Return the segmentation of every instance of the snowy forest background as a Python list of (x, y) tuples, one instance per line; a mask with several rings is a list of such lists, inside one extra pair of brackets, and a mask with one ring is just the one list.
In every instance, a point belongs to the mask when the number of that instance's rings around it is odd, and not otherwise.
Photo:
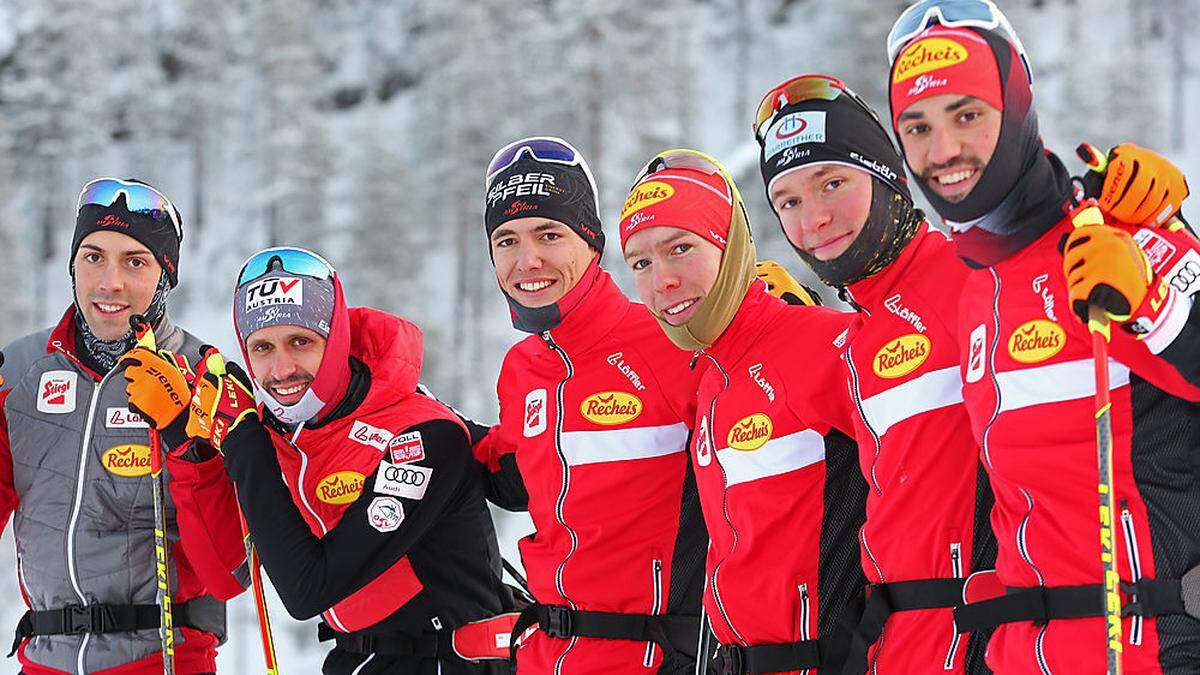
[[(0, 252), (0, 344), (57, 320), (71, 299), (66, 260), (78, 191), (93, 176), (145, 178), (171, 196), (185, 218), (180, 284), (169, 300), (177, 322), (234, 354), (229, 303), (235, 274), (248, 253), (271, 244), (299, 244), (320, 251), (340, 269), (351, 303), (376, 306), (414, 319), (426, 332), (425, 382), (443, 398), (485, 421), (496, 418), (494, 381), (505, 349), (517, 340), (494, 280), (482, 228), (482, 173), (494, 150), (512, 139), (536, 133), (567, 137), (587, 155), (601, 187), (601, 213), (610, 228), (637, 169), (658, 150), (687, 145), (726, 161), (746, 195), (761, 257), (775, 257), (803, 278), (803, 268), (783, 239), (762, 195), (749, 119), (764, 89), (802, 71), (837, 74), (886, 116), (884, 37), (905, 0), (607, 0), (603, 2), (460, 0), (0, 0)], [(1048, 146), (1067, 156), (1081, 139), (1106, 147), (1126, 139), (1160, 150), (1196, 177), (1200, 171), (1200, 117), (1192, 111), (1200, 95), (1198, 59), (1187, 47), (1200, 27), (1197, 0), (999, 0), (1031, 54), (1040, 124)], [(316, 644), (314, 622), (296, 623), (276, 604), (273, 611), (283, 673), (316, 672), (328, 645)], [(230, 605), (231, 638), (218, 661), (224, 673), (262, 670), (252, 602), (246, 594)], [(11, 630), (22, 612), (8, 532), (0, 551), (0, 630)], [(500, 513), (503, 546), (511, 559), (528, 520)], [(605, 266), (632, 291), (613, 235)], [(16, 660), (7, 660), (0, 671), (17, 672)]]

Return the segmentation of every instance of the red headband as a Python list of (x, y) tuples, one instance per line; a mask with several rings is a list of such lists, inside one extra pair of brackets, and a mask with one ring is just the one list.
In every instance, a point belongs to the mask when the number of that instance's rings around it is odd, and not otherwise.
[(979, 34), (967, 28), (948, 28), (936, 25), (923, 32), (902, 50), (892, 65), (890, 91), (893, 128), (896, 128), (899, 115), (916, 102), (927, 97), (944, 94), (955, 94), (975, 97), (1002, 111), (1003, 99), (999, 70), (991, 47)]
[(688, 168), (667, 168), (648, 175), (634, 187), (624, 205), (619, 226), (622, 248), (634, 233), (652, 227), (673, 227), (693, 232), (724, 250), (732, 218), (733, 198), (732, 192), (722, 176)]

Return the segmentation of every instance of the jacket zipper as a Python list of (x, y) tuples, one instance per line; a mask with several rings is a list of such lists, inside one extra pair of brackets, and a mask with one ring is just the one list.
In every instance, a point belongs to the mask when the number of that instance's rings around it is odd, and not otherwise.
[[(88, 458), (88, 451), (95, 421), (95, 413), (102, 387), (112, 370), (94, 386), (89, 405), (81, 448), (76, 490), (67, 532), (67, 558), (68, 574), (81, 605), (88, 605), (79, 580), (75, 549), (75, 533), (82, 504)], [(86, 673), (84, 662), (85, 653), (92, 633), (86, 632), (83, 636), (77, 656), (76, 669), (80, 675)]]
[[(749, 645), (734, 626), (721, 597), (718, 579), (720, 569), (724, 560), (715, 566), (709, 581), (713, 592), (715, 603), (731, 633), (744, 645)], [(733, 544), (729, 552), (731, 554), (736, 550), (738, 542), (738, 533), (732, 522), (728, 507), (728, 499), (727, 478), (723, 467), (719, 461), (715, 462), (721, 470), (723, 490), (722, 495), (722, 511), (725, 521), (733, 536)], [(711, 401), (708, 416), (710, 428), (715, 427), (715, 405), (718, 396), (729, 388), (729, 378), (725, 370), (717, 360), (710, 354), (702, 351), (698, 354), (707, 357), (714, 365), (723, 378), (723, 388), (714, 395)], [(715, 457), (717, 451), (715, 433), (710, 433), (711, 451)]]
[[(652, 560), (652, 577), (653, 603), (650, 615), (657, 615), (661, 613), (662, 609), (662, 562), (659, 558)], [(656, 646), (654, 642), (648, 642), (643, 664), (646, 668), (653, 667), (653, 660)]]
[(853, 358), (852, 347), (847, 347), (845, 359), (851, 376), (851, 389), (857, 411), (871, 435), (874, 447), (874, 457), (871, 464), (870, 473), (870, 485), (877, 495), (882, 495), (882, 490), (876, 476), (876, 466), (881, 450), (881, 441), (866, 415), (862, 405), (862, 400), (858, 374)]
[[(989, 379), (993, 385), (995, 400), (995, 407), (991, 417), (985, 426), (982, 436), (982, 448), (984, 460), (988, 469), (992, 468), (990, 456), (990, 446), (988, 442), (990, 431), (998, 416), (1001, 408), (1001, 394), (995, 374), (995, 353), (999, 345), (1000, 330), (999, 298), (1001, 286), (1000, 280), (994, 269), (988, 268), (994, 280), (994, 287), (992, 311), (993, 313), (992, 340), (986, 355), (987, 361), (985, 365)], [(968, 344), (968, 353), (971, 348)]]
[[(548, 331), (541, 334), (548, 347), (561, 358), (567, 370), (567, 374), (556, 387), (556, 410), (554, 436), (555, 451), (560, 460), (563, 475), (561, 491), (555, 505), (555, 515), (561, 527), (568, 533), (571, 543), (569, 551), (559, 564), (555, 573), (555, 582), (556, 590), (572, 609), (577, 609), (576, 604), (566, 595), (563, 577), (565, 566), (578, 547), (578, 537), (575, 531), (566, 523), (564, 510), (566, 499), (570, 484), (570, 469), (562, 445), (562, 438), (564, 394), (566, 382), (573, 377), (574, 371), (573, 365), (565, 351), (556, 344)], [(572, 636), (568, 644), (555, 663), (554, 675), (561, 675), (562, 665), (566, 657), (578, 640), (578, 636)]]
[[(962, 547), (960, 541), (955, 541), (950, 544), (950, 555), (952, 571), (953, 578), (964, 578), (964, 572), (962, 558)], [(961, 637), (955, 625), (953, 628), (953, 633), (949, 651), (943, 665), (943, 669), (949, 671), (954, 669), (954, 661), (961, 641)]]
[[(1017, 531), (1017, 545), (1020, 556), (1036, 575), (1039, 586), (1045, 586), (1045, 580), (1039, 569), (1033, 562), (1027, 546), (1026, 533), (1029, 520), (1031, 518), (1035, 503), (1030, 493), (1023, 488), (1018, 488), (1027, 501), (1027, 510)], [(1035, 656), (1042, 673), (1047, 675), (1051, 673), (1044, 654), (1044, 639), (1050, 623), (1046, 623), (1039, 630), (1035, 646)]]
[[(808, 583), (806, 582), (798, 585), (797, 588), (800, 600), (799, 635), (801, 641), (806, 641), (811, 640), (811, 632), (809, 626), (811, 619), (810, 597)], [(811, 673), (811, 668), (801, 671), (802, 675), (806, 675)]]
[[(1140, 557), (1135, 527), (1132, 514), (1128, 507), (1128, 501), (1123, 499), (1121, 503), (1122, 507), (1121, 518), (1130, 567), (1132, 582), (1136, 584), (1141, 578)], [(1131, 626), (1129, 638), (1129, 645), (1142, 645), (1143, 617), (1135, 613), (1131, 618)]]

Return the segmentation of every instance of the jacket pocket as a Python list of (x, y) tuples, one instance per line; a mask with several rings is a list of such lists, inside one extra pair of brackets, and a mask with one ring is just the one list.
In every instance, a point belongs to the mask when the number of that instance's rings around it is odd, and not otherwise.
[[(661, 558), (655, 556), (651, 562), (652, 600), (651, 615), (658, 615), (663, 613), (666, 603), (664, 597), (665, 591), (663, 581), (663, 564)], [(644, 657), (643, 665), (648, 668), (654, 666), (654, 656), (657, 647), (654, 642), (648, 642)]]
[[(1122, 499), (1121, 504), (1121, 523), (1124, 536), (1131, 576), (1131, 581), (1136, 584), (1142, 577), (1136, 530), (1133, 516), (1128, 506), (1127, 500)], [(1129, 638), (1129, 645), (1134, 646), (1141, 646), (1143, 638), (1143, 617), (1135, 614), (1131, 618), (1131, 624)]]
[[(962, 544), (957, 532), (952, 532), (949, 552), (952, 577), (957, 578), (964, 578), (964, 568)], [(949, 671), (954, 669), (954, 662), (961, 644), (961, 634), (958, 633), (956, 625), (952, 623), (952, 632), (950, 646), (943, 664), (943, 669)]]

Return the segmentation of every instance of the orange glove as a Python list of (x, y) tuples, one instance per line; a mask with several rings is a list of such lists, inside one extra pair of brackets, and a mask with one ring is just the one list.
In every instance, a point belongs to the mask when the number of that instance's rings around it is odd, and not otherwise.
[(137, 346), (119, 358), (116, 368), (123, 368), (130, 408), (160, 431), (166, 428), (186, 409), (190, 390), (185, 374), (177, 367), (171, 354), (164, 352), (155, 352), (143, 346)]
[(765, 282), (769, 293), (784, 300), (789, 304), (798, 305), (822, 305), (820, 299), (815, 292), (807, 288), (794, 279), (787, 270), (775, 261), (768, 260), (756, 262), (756, 277)]
[(254, 397), (250, 390), (247, 376), (236, 363), (226, 363), (222, 355), (214, 348), (207, 347), (202, 350), (203, 359), (189, 405), (189, 415), (186, 431), (190, 437), (207, 441), (219, 452), (227, 433), (247, 418), (260, 419)]
[(1090, 169), (1083, 182), (1088, 196), (1097, 198), (1100, 208), (1115, 219), (1128, 224), (1154, 228), (1162, 226), (1178, 213), (1189, 192), (1185, 177), (1175, 165), (1159, 154), (1131, 143), (1126, 143), (1113, 147), (1105, 158), (1091, 145), (1084, 143), (1077, 148), (1077, 152)]
[(1153, 322), (1158, 312), (1162, 309), (1169, 289), (1163, 280), (1155, 275), (1146, 256), (1125, 230), (1103, 224), (1079, 226), (1064, 239), (1063, 264), (1072, 309), (1086, 324), (1089, 304), (1102, 308), (1109, 318), (1122, 323), (1145, 318)]

